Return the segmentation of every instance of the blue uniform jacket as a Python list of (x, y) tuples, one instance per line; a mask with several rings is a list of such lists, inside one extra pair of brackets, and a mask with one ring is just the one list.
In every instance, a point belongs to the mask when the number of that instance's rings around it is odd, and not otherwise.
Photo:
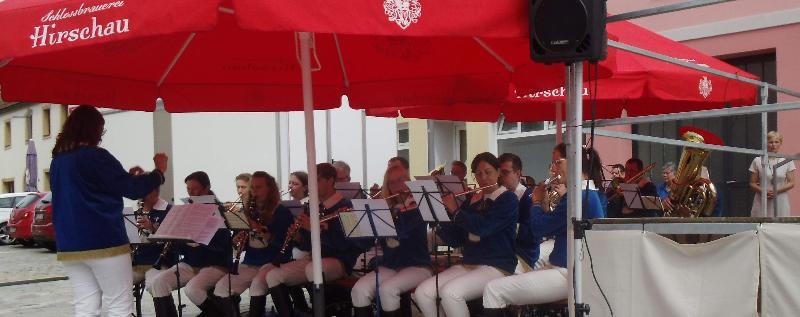
[[(549, 262), (553, 265), (566, 268), (567, 264), (567, 195), (565, 194), (557, 204), (554, 211), (550, 213), (545, 213), (543, 209), (539, 204), (535, 204), (532, 209), (533, 223), (533, 229), (538, 237), (555, 236), (554, 249), (550, 255)], [(602, 217), (602, 208), (597, 190), (582, 190), (584, 206), (582, 215), (583, 219), (592, 219)]]
[[(143, 244), (137, 247), (136, 251), (133, 255), (132, 263), (134, 266), (139, 265), (152, 265), (156, 263), (163, 249), (163, 244), (159, 243), (150, 243), (148, 244)], [(162, 222), (168, 213), (172, 206), (168, 204), (164, 210), (153, 209), (147, 214), (150, 221), (157, 226)], [(174, 254), (168, 253), (166, 260), (163, 264), (168, 267), (174, 265)]]
[[(343, 263), (348, 274), (350, 274), (357, 258), (363, 251), (357, 244), (346, 237), (340, 222), (335, 220), (328, 222), (328, 229), (321, 231), (320, 235), (321, 243), (321, 257), (333, 257), (339, 259)], [(342, 199), (326, 209), (321, 203), (320, 210), (323, 216), (331, 213), (344, 210), (353, 207), (349, 199)], [(300, 228), (300, 233), (302, 238), (298, 245), (298, 249), (302, 251), (311, 251), (311, 232)]]
[(531, 221), (532, 221), (531, 214), (532, 203), (531, 194), (534, 188), (528, 188), (520, 184), (523, 187), (516, 190), (524, 189), (522, 196), (518, 196), (519, 200), (518, 215), (518, 223), (519, 225), (515, 242), (515, 254), (532, 267), (539, 256), (538, 242), (536, 239), (532, 230)]
[(247, 243), (245, 247), (245, 256), (242, 263), (247, 265), (260, 266), (271, 262), (277, 256), (284, 241), (289, 227), (293, 222), (293, 216), (288, 208), (279, 204), (275, 210), (271, 223), (266, 226), (268, 231), (271, 235), (266, 248), (251, 248)]
[[(427, 225), (423, 220), (418, 208), (414, 208), (398, 213), (395, 219), (395, 228), (398, 234), (397, 238), (381, 239), (381, 245), (383, 252), (382, 258), (378, 261), (378, 265), (397, 270), (405, 267), (418, 266), (426, 266), (430, 265), (430, 258), (427, 245)], [(388, 239), (393, 239), (398, 243), (395, 248), (391, 246), (396, 245)]]
[(191, 246), (185, 245), (180, 245), (181, 254), (185, 257), (180, 261), (196, 268), (202, 268), (212, 266), (219, 266), (225, 269), (230, 268), (232, 261), (232, 246), (231, 231), (226, 228), (217, 229), (217, 231), (208, 245)]
[(487, 198), (474, 204), (470, 204), (470, 197), (462, 204), (452, 223), (443, 225), (439, 232), (439, 236), (449, 245), (456, 247), (463, 246), (463, 264), (472, 265), (487, 265), (495, 267), (507, 273), (514, 273), (517, 263), (514, 246), (516, 235), (516, 225), (518, 221), (518, 211), (519, 201), (514, 193), (502, 187)]
[(78, 260), (114, 256), (130, 252), (122, 214), (124, 197), (131, 199), (140, 199), (162, 184), (164, 180), (163, 175), (158, 170), (139, 176), (131, 176), (107, 150), (91, 146), (80, 146), (75, 150), (57, 155), (50, 164), (53, 213), (53, 219), (59, 260)]

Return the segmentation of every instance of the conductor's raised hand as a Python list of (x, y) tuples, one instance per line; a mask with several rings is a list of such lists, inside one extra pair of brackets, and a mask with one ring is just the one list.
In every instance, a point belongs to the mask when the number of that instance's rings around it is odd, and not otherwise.
[(158, 169), (162, 174), (166, 173), (168, 165), (168, 157), (166, 154), (162, 153), (157, 153), (153, 158), (154, 163), (157, 170)]
[(143, 174), (144, 172), (144, 170), (139, 166), (135, 166), (129, 169), (129, 174), (133, 176), (137, 176)]

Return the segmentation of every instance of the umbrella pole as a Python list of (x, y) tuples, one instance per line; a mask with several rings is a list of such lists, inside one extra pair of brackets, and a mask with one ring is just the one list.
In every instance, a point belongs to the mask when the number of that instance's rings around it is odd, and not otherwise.
[(314, 315), (320, 317), (324, 315), (324, 306), (323, 279), (321, 263), (319, 210), (319, 203), (316, 162), (316, 152), (314, 126), (314, 116), (312, 83), (310, 57), (311, 39), (311, 33), (307, 32), (299, 32), (300, 52), (300, 60), (302, 76), (302, 87), (304, 110), (307, 163), (309, 180), (308, 184), (310, 203), (311, 249), (313, 273), (313, 294), (312, 294), (314, 310)]
[(568, 186), (567, 190), (568, 223), (568, 237), (572, 236), (573, 242), (572, 249), (568, 254), (568, 273), (570, 277), (570, 289), (574, 288), (574, 305), (570, 305), (571, 316), (583, 317), (588, 311), (588, 306), (584, 304), (582, 296), (582, 262), (581, 258), (583, 229), (574, 230), (574, 226), (579, 223), (582, 217), (582, 188), (583, 183), (582, 174), (582, 116), (583, 112), (582, 97), (583, 62), (576, 62), (567, 66), (570, 70), (567, 79), (567, 85), (570, 90), (567, 113), (568, 117), (567, 128), (568, 132), (566, 137), (568, 170), (567, 180)]

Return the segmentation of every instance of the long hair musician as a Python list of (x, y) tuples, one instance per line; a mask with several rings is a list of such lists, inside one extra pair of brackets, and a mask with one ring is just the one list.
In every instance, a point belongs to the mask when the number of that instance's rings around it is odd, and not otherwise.
[(236, 252), (238, 256), (243, 251), (245, 255), (242, 264), (238, 269), (238, 274), (231, 274), (220, 279), (214, 290), (214, 295), (220, 298), (222, 309), (226, 312), (226, 316), (238, 316), (237, 311), (230, 308), (238, 308), (238, 297), (249, 288), (250, 300), (250, 316), (260, 316), (265, 312), (267, 289), (266, 276), (269, 271), (275, 268), (271, 263), (280, 251), (281, 243), (285, 239), (287, 231), (293, 220), (290, 210), (279, 204), (279, 191), (275, 178), (264, 171), (253, 172), (250, 182), (250, 199), (245, 202), (244, 209), (252, 228), (251, 232), (242, 232), (237, 234), (233, 242), (237, 247)]
[[(419, 210), (406, 184), (409, 179), (407, 170), (403, 166), (389, 167), (385, 173), (382, 194), (392, 210), (397, 238), (391, 238), (381, 239), (380, 245), (384, 255), (378, 259), (377, 264), (380, 301), (382, 312), (381, 316), (389, 317), (400, 316), (400, 296), (431, 276), (430, 258), (427, 249), (427, 225), (423, 220)], [(371, 304), (376, 295), (376, 278), (374, 270), (360, 278), (351, 290), (351, 295), (356, 317), (362, 317), (373, 316)]]
[[(537, 238), (543, 236), (555, 236), (555, 246), (549, 257), (549, 262), (542, 268), (527, 273), (506, 277), (489, 282), (483, 293), (484, 317), (504, 316), (504, 309), (509, 305), (522, 305), (547, 303), (566, 299), (568, 295), (567, 268), (567, 199), (566, 195), (567, 165), (566, 159), (559, 159), (556, 169), (563, 182), (555, 187), (560, 196), (555, 207), (551, 212), (547, 212), (543, 206), (546, 195), (545, 184), (540, 184), (534, 192), (532, 214), (533, 231)], [(583, 177), (584, 181), (582, 185), (583, 219), (590, 219), (603, 217), (603, 208), (600, 201), (596, 184), (602, 181), (601, 163), (598, 154), (592, 149), (583, 149)]]
[[(517, 265), (517, 260), (514, 250), (514, 243), (518, 218), (518, 200), (516, 195), (502, 186), (498, 185), (500, 162), (492, 153), (484, 152), (476, 156), (471, 163), (471, 168), (479, 187), (474, 194), (470, 194), (461, 206), (457, 206), (454, 195), (443, 196), (443, 200), (453, 215), (453, 222), (443, 225), (437, 234), (448, 244), (455, 247), (463, 246), (463, 264), (452, 266), (435, 277), (429, 278), (418, 286), (414, 295), (421, 310), (426, 317), (437, 316), (437, 298), (441, 298), (441, 307), (447, 316), (469, 316), (466, 301), (481, 297), (485, 285), (490, 281), (513, 273)], [(437, 278), (440, 289), (437, 294)]]

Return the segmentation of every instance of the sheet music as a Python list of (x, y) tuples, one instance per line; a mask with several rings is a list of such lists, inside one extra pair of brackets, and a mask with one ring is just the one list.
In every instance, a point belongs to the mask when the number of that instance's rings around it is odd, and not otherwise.
[(225, 220), (227, 224), (227, 228), (233, 230), (249, 230), (250, 228), (249, 224), (247, 220), (248, 219), (244, 211), (240, 209), (241, 210), (235, 211), (231, 211), (223, 213)]
[(300, 201), (292, 200), (285, 200), (280, 202), (280, 204), (289, 209), (294, 218), (298, 217), (299, 215), (303, 210), (303, 205)]
[(137, 221), (135, 216), (131, 207), (124, 207), (123, 210), (124, 223), (126, 231), (127, 236), (130, 244), (136, 244), (147, 243), (147, 240), (139, 234), (139, 229), (136, 225)]
[(636, 209), (644, 209), (644, 206), (642, 204), (641, 199), (637, 199), (640, 195), (639, 196), (638, 184), (620, 183), (618, 188), (621, 189), (626, 204), (629, 208)]
[(212, 195), (205, 195), (201, 196), (193, 196), (182, 198), (181, 197), (181, 201), (185, 204), (215, 204), (217, 203), (216, 196)]
[[(407, 181), (406, 184), (411, 192), (414, 199), (418, 204), (423, 220), (427, 222), (449, 222), (450, 220), (449, 216), (443, 204), (440, 192), (436, 184), (433, 180), (418, 180), (416, 181)], [(426, 199), (423, 199), (423, 190), (428, 193)], [(430, 204), (428, 204), (428, 200), (430, 200)]]
[[(351, 201), (353, 205), (352, 212), (340, 213), (340, 217), (346, 236), (351, 238), (368, 237), (396, 237), (397, 235), (391, 212), (385, 200), (378, 200), (356, 199)], [(372, 222), (371, 224), (367, 212), (367, 205), (372, 214)], [(373, 223), (375, 232), (373, 232)], [(344, 213), (344, 218), (341, 217)]]
[(216, 232), (222, 226), (224, 226), (224, 219), (220, 216), (217, 204), (202, 204), (197, 203), (191, 204), (173, 206), (167, 216), (159, 227), (158, 234), (149, 236), (154, 239), (161, 238), (166, 238), (189, 239), (201, 244), (208, 245)]
[(360, 183), (356, 182), (336, 182), (335, 185), (335, 189), (342, 194), (343, 197), (350, 200), (355, 199), (365, 199), (366, 196), (362, 188)]
[[(441, 187), (444, 194), (451, 193), (455, 194), (462, 193), (468, 190), (466, 185), (458, 176), (454, 175), (440, 175), (435, 177)], [(468, 196), (464, 195), (462, 196), (456, 197), (456, 202), (458, 206), (462, 205)]]

